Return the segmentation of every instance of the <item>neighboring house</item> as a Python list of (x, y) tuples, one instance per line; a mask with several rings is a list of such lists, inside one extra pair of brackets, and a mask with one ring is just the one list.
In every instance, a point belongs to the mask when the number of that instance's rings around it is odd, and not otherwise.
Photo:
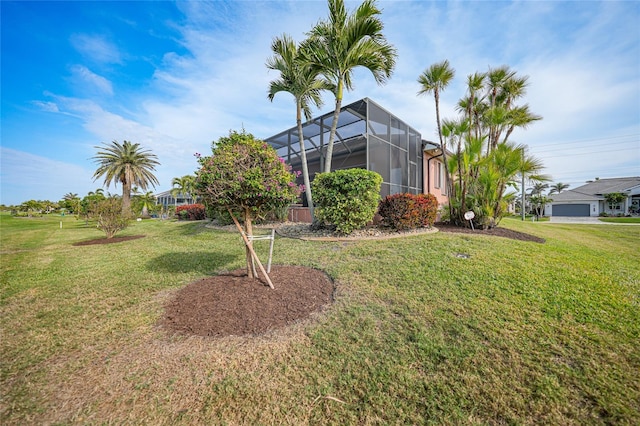
[[(441, 158), (438, 154), (438, 145), (423, 140), (419, 132), (370, 99), (364, 98), (341, 108), (337, 128), (332, 161), (332, 170), (355, 168), (361, 168), (377, 172), (382, 176), (381, 197), (398, 193), (434, 193), (441, 204), (447, 200), (442, 182)], [(333, 111), (303, 123), (303, 134), (310, 179), (322, 170), (333, 117)], [(301, 160), (297, 126), (265, 139), (294, 170), (301, 170)], [(302, 183), (301, 176), (298, 183)]]
[(161, 205), (165, 208), (172, 206), (177, 206), (187, 204), (192, 204), (194, 201), (193, 197), (189, 194), (177, 193), (175, 197), (173, 195), (171, 190), (155, 194), (155, 196), (157, 205)]
[[(549, 196), (553, 201), (546, 206), (545, 213), (550, 216), (597, 216), (601, 214), (614, 215), (626, 215), (639, 212), (640, 206), (640, 177), (627, 177), (623, 178), (598, 179), (577, 188)], [(610, 204), (606, 200), (605, 195), (612, 193), (621, 193), (627, 196), (622, 202)]]

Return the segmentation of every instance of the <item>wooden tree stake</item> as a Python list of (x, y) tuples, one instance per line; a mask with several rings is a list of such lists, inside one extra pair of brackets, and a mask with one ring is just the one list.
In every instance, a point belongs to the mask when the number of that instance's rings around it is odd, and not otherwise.
[(243, 239), (251, 254), (253, 258), (258, 265), (260, 270), (263, 274), (270, 288), (275, 289), (267, 273), (254, 250), (253, 249), (252, 245), (247, 237), (238, 221), (235, 217), (229, 208), (228, 211), (236, 226), (239, 230)]

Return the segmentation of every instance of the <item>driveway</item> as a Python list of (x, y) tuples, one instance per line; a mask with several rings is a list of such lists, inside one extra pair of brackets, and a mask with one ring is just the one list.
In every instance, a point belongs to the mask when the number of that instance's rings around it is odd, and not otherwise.
[(603, 222), (599, 221), (598, 217), (579, 217), (557, 216), (550, 216), (550, 222), (555, 223), (559, 223), (582, 224), (607, 224), (607, 222)]
[(598, 217), (573, 217), (555, 216), (551, 216), (549, 223), (577, 224), (582, 224), (595, 225), (593, 224), (602, 225), (621, 225), (640, 226), (640, 224), (634, 223), (620, 223), (606, 222), (600, 221)]

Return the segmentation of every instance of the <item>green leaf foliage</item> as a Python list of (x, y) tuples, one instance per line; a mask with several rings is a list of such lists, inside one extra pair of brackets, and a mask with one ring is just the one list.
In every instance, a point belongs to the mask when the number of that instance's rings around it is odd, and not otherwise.
[(378, 207), (380, 187), (383, 179), (378, 173), (361, 169), (350, 169), (348, 170), (340, 170), (330, 173), (324, 173), (318, 174), (312, 183), (312, 187), (317, 206), (316, 211), (316, 217), (319, 221), (335, 225), (337, 231), (348, 234), (355, 230), (363, 227), (372, 220)]
[(97, 227), (105, 233), (107, 239), (110, 239), (114, 237), (116, 233), (124, 229), (128, 226), (130, 217), (127, 215), (122, 213), (122, 198), (111, 197), (97, 202), (95, 209), (95, 213), (98, 219)]
[(244, 217), (259, 218), (275, 210), (284, 208), (296, 200), (301, 190), (295, 183), (295, 175), (270, 145), (243, 130), (242, 132), (231, 131), (229, 136), (219, 138), (212, 151), (212, 156), (198, 158), (201, 168), (196, 174), (195, 191), (204, 199), (206, 204), (213, 209), (225, 211), (230, 209)]

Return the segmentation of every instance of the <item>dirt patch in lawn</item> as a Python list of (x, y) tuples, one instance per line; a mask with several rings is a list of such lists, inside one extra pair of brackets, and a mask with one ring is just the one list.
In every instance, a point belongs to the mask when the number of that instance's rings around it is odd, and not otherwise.
[(280, 328), (308, 317), (333, 301), (334, 283), (324, 272), (315, 269), (298, 266), (273, 266), (269, 275), (276, 289), (270, 289), (261, 274), (259, 279), (249, 279), (244, 269), (201, 279), (179, 290), (174, 298), (166, 304), (164, 314), (159, 324), (171, 333), (219, 337), (231, 335), (256, 335)]
[(124, 236), (114, 237), (109, 239), (105, 238), (101, 238), (92, 240), (73, 243), (73, 246), (102, 245), (100, 244), (110, 244), (139, 239), (145, 237), (144, 235), (134, 235), (132, 236)]

